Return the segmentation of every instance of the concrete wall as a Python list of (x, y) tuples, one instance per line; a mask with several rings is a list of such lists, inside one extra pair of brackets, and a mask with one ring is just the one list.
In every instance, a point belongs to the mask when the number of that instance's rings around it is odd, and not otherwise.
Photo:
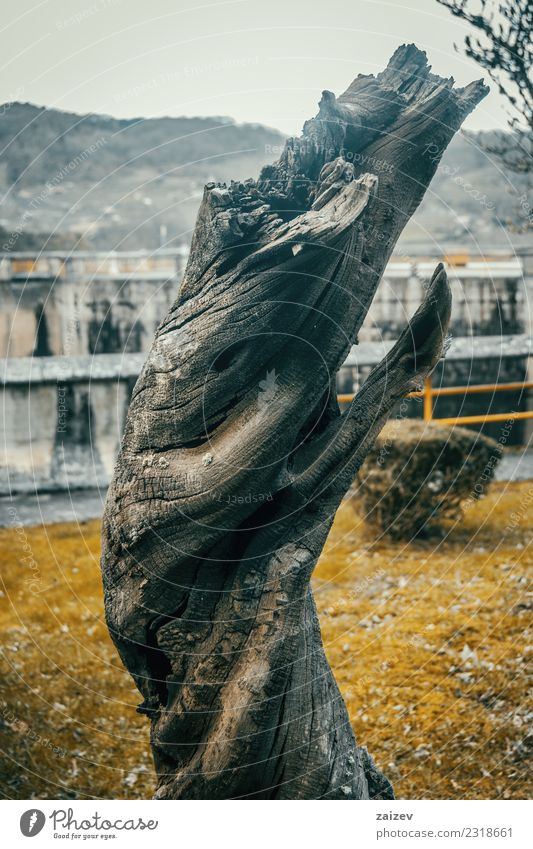
[(94, 354), (148, 351), (158, 324), (176, 298), (186, 259), (186, 252), (151, 255), (142, 252), (137, 255), (51, 255), (34, 259), (21, 255), (4, 255), (0, 262), (0, 356), (7, 357), (50, 356), (56, 355), (79, 356)]
[[(72, 356), (123, 352), (147, 352), (157, 327), (176, 297), (187, 258), (186, 249), (179, 251), (160, 250), (151, 255), (141, 251), (135, 254), (45, 254), (35, 257), (30, 254), (11, 254), (0, 257), (0, 355), (10, 357), (65, 355)], [(496, 257), (490, 261), (465, 257), (448, 262), (448, 273), (453, 293), (452, 331), (455, 336), (530, 333), (531, 315), (531, 276), (523, 277), (523, 260), (511, 257)], [(424, 288), (436, 265), (438, 258), (394, 257), (387, 267), (360, 335), (361, 341), (396, 338), (421, 301)]]
[[(111, 479), (131, 392), (146, 356), (141, 354), (107, 354), (91, 357), (20, 358), (3, 361), (0, 370), (0, 494), (107, 486)], [(525, 336), (504, 338), (496, 337), (480, 339), (466, 338), (453, 340), (444, 367), (456, 371), (455, 384), (473, 383), (472, 374), (477, 361), (490, 379), (494, 368), (505, 378), (523, 380), (525, 367), (532, 350), (532, 340)], [(364, 343), (353, 348), (340, 374), (339, 391), (356, 392), (372, 366), (381, 359), (392, 343), (383, 340), (379, 343)], [(463, 405), (462, 410), (437, 408), (436, 415), (470, 414), (487, 408), (487, 396), (470, 396), (475, 407)], [(492, 412), (516, 409), (512, 398), (501, 392), (489, 401)], [(513, 430), (513, 442), (520, 441), (523, 435), (522, 424), (517, 422)], [(420, 415), (420, 402), (411, 401), (413, 415)], [(462, 398), (447, 400), (454, 405), (462, 405)]]
[[(523, 265), (520, 259), (502, 257), (489, 262), (465, 258), (464, 264), (450, 264), (446, 267), (452, 291), (451, 332), (456, 336), (484, 336), (529, 333), (528, 323), (531, 319), (531, 295), (523, 274)], [(438, 260), (393, 258), (387, 267), (360, 334), (361, 341), (377, 341), (382, 338), (392, 339), (397, 337), (422, 300), (425, 287), (433, 272)]]
[[(7, 255), (0, 259), (0, 350), (4, 356), (1, 397), (0, 446), (0, 489), (2, 493), (98, 486), (106, 486), (110, 481), (131, 392), (157, 326), (176, 296), (187, 254), (161, 251), (156, 254), (93, 254)], [(520, 260), (500, 258), (488, 263), (468, 259), (448, 265), (454, 299), (452, 323), (454, 335), (531, 333), (530, 286), (533, 275), (527, 271), (525, 285)], [(424, 286), (435, 266), (437, 260), (403, 257), (390, 262), (360, 337), (363, 344), (353, 352), (339, 382), (342, 391), (351, 391), (369, 369), (361, 359), (365, 341), (395, 339), (422, 299)], [(467, 340), (463, 360), (446, 366), (446, 384), (523, 380), (528, 359), (523, 350), (525, 335), (514, 356), (501, 359), (496, 338), (491, 341), (477, 369), (474, 351), (481, 352), (479, 341)], [(486, 411), (485, 396), (477, 396), (462, 406), (461, 413)], [(492, 402), (492, 411), (512, 409), (513, 398), (502, 394)], [(527, 427), (515, 426), (514, 436), (518, 439)], [(439, 415), (456, 415), (457, 410), (439, 410)]]
[(132, 389), (145, 357), (141, 355), (101, 355), (97, 357), (23, 359), (4, 361), (2, 377), (0, 435), (0, 493), (10, 493), (107, 486), (111, 479)]

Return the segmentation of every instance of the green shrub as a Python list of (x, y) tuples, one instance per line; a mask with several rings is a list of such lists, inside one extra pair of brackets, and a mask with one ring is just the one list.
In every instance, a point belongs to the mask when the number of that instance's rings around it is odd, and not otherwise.
[(392, 536), (398, 538), (409, 538), (439, 526), (444, 520), (457, 520), (462, 515), (462, 506), (466, 500), (475, 500), (484, 494), (502, 454), (501, 446), (493, 440), (478, 433), (459, 427), (452, 428), (434, 423), (406, 419), (390, 421), (386, 424), (356, 478), (355, 497), (367, 520)]

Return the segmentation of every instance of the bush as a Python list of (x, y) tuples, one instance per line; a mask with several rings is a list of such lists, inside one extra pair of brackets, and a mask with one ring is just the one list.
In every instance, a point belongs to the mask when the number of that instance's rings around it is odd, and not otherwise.
[(475, 500), (484, 494), (502, 454), (501, 446), (493, 440), (478, 433), (457, 427), (452, 428), (433, 423), (405, 419), (391, 421), (386, 424), (360, 470), (356, 480), (356, 498), (367, 520), (392, 536), (398, 538), (409, 538), (439, 526), (444, 520), (456, 520), (461, 517), (464, 501)]

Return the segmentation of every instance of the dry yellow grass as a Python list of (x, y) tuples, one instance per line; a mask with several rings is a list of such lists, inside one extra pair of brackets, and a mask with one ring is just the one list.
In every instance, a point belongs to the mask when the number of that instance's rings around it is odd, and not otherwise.
[[(327, 651), (344, 695), (359, 742), (366, 745), (395, 784), (397, 796), (407, 798), (526, 798), (532, 793), (527, 767), (533, 706), (527, 700), (527, 653), (531, 648), (526, 626), (531, 623), (531, 513), (533, 482), (495, 485), (486, 499), (470, 508), (460, 526), (450, 529), (446, 539), (404, 544), (372, 540), (349, 501), (342, 505), (313, 582)], [(104, 624), (99, 567), (99, 522), (0, 531), (0, 559), (4, 593), (0, 617), (3, 650), (0, 704), (1, 788), (4, 796), (14, 798), (148, 798), (153, 789), (147, 720), (134, 712), (140, 698), (114, 651)]]

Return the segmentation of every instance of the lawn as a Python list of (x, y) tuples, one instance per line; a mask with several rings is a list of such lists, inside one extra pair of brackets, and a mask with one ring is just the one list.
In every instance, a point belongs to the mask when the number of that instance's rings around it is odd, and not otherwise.
[[(528, 698), (528, 662), (531, 658), (531, 602), (533, 482), (495, 484), (486, 498), (469, 508), (461, 523), (448, 530), (447, 537), (401, 544), (374, 538), (349, 500), (342, 504), (313, 581), (327, 653), (346, 701), (359, 743), (366, 745), (393, 782), (399, 798), (530, 798), (533, 784), (529, 764), (533, 707)], [(7, 798), (150, 798), (154, 785), (148, 741), (148, 722), (134, 710), (141, 699), (115, 653), (104, 624), (99, 565), (99, 522), (0, 530), (2, 660), (0, 702), (1, 790)]]

